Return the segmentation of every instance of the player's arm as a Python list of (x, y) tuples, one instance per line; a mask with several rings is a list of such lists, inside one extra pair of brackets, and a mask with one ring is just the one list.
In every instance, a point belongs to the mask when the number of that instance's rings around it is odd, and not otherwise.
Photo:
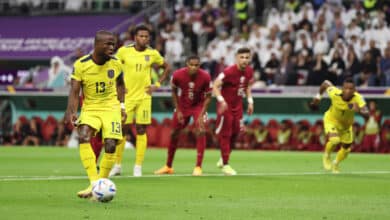
[(169, 74), (170, 68), (169, 64), (167, 64), (164, 60), (163, 64), (158, 66), (158, 68), (163, 68), (164, 70), (162, 74), (159, 78), (157, 82), (154, 83), (154, 84), (147, 87), (146, 86), (146, 91), (149, 95), (150, 94), (155, 91), (160, 87), (162, 82), (164, 82), (166, 78), (167, 78)]
[(81, 88), (81, 81), (78, 81), (74, 79), (72, 79), (70, 83), (70, 92), (69, 92), (67, 108), (65, 114), (65, 118), (64, 122), (65, 124), (70, 123), (75, 124), (75, 123), (77, 119), (77, 112), (79, 101), (79, 95)]
[(366, 120), (368, 120), (370, 115), (369, 116), (369, 111), (366, 105), (364, 106), (360, 108), (359, 107), (358, 113)]
[(158, 80), (158, 84), (161, 85), (161, 83), (163, 83), (167, 78), (171, 69), (170, 65), (164, 61), (164, 63), (158, 67), (163, 69), (163, 73), (162, 74), (159, 78)]
[(116, 81), (117, 91), (118, 100), (120, 101), (121, 109), (122, 119), (122, 123), (124, 123), (127, 117), (126, 112), (125, 106), (124, 101), (125, 103), (125, 97), (126, 89), (124, 80), (123, 76), (123, 72), (117, 77)]
[(205, 121), (206, 123), (207, 117), (207, 110), (211, 101), (211, 91), (206, 93), (205, 92), (205, 97), (202, 108), (200, 114), (200, 116), (198, 118), (198, 122), (197, 122), (201, 129), (202, 130), (204, 131), (205, 127), (204, 126)]
[(357, 99), (355, 103), (353, 103), (353, 110), (357, 113), (358, 113), (367, 121), (369, 118), (370, 117), (369, 110), (363, 97), (359, 94)]
[(327, 88), (334, 85), (330, 82), (331, 81), (325, 80), (321, 85), (319, 89), (319, 91), (309, 104), (309, 107), (313, 110), (318, 110), (318, 106), (322, 97), (323, 93), (327, 90)]
[(248, 104), (247, 113), (249, 115), (251, 115), (253, 113), (254, 109), (254, 102), (251, 91), (252, 89), (253, 82), (250, 82), (248, 85), (247, 89), (246, 90), (246, 95)]
[(178, 89), (176, 85), (175, 84), (174, 79), (173, 77), (170, 84), (171, 86), (171, 90), (173, 103), (176, 113), (177, 118), (180, 123), (183, 123), (183, 116), (181, 111), (179, 107), (178, 100), (179, 99), (177, 93), (178, 95)]
[(211, 92), (209, 92), (205, 94), (205, 99), (203, 103), (203, 106), (201, 111), (201, 115), (205, 115), (211, 101)]
[(221, 107), (220, 108), (220, 113), (223, 113), (227, 108), (227, 104), (221, 93), (221, 88), (223, 84), (223, 80), (225, 76), (223, 72), (218, 75), (218, 76), (215, 80), (213, 84), (213, 91), (214, 95), (216, 98)]

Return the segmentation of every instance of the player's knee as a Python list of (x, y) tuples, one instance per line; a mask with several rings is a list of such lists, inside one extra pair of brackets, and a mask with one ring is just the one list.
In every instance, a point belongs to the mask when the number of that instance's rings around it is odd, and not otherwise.
[(333, 137), (329, 137), (329, 142), (331, 142), (333, 146), (335, 146), (339, 144), (340, 144), (340, 137), (338, 136), (331, 136)]
[(351, 145), (351, 143), (349, 144), (344, 144), (346, 143), (342, 144), (342, 146), (341, 146), (346, 152), (350, 152), (351, 150), (352, 143)]
[(171, 138), (177, 138), (179, 134), (180, 131), (177, 129), (173, 129), (171, 133)]
[(80, 126), (78, 130), (79, 136), (79, 143), (89, 143), (91, 139), (91, 137), (94, 131), (93, 129), (86, 125), (81, 125), (83, 126)]
[(112, 139), (105, 139), (105, 152), (108, 153), (114, 153), (116, 148), (116, 140)]
[(137, 136), (138, 135), (142, 135), (146, 133), (146, 125), (136, 125)]
[(89, 143), (91, 139), (90, 135), (89, 135), (86, 133), (80, 133), (79, 136), (79, 143)]
[(206, 132), (205, 129), (199, 128), (195, 131), (197, 136), (201, 136), (205, 135)]

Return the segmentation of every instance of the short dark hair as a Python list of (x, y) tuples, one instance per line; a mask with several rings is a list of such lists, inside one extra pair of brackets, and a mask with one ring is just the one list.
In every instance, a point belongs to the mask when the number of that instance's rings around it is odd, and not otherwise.
[(250, 49), (246, 47), (241, 47), (243, 48), (239, 48), (236, 53), (236, 54), (251, 53)]
[(186, 62), (187, 62), (191, 60), (196, 60), (200, 61), (200, 57), (197, 55), (191, 55), (187, 57)]
[(134, 36), (137, 35), (138, 32), (141, 31), (147, 31), (150, 35), (150, 31), (152, 31), (145, 25), (141, 24), (141, 25), (136, 26), (133, 33), (134, 33)]
[(106, 30), (100, 30), (96, 32), (95, 39), (94, 38), (95, 43), (100, 40), (101, 40), (101, 36), (104, 35), (113, 35), (115, 34), (111, 32)]
[(350, 83), (354, 84), (353, 78), (352, 77), (349, 77), (345, 78), (343, 82), (346, 83)]

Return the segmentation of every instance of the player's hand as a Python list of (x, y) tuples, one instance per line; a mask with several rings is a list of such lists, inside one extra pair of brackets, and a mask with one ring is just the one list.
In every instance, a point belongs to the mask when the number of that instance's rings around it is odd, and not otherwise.
[(146, 87), (145, 86), (146, 93), (150, 95), (159, 88), (155, 85), (151, 85)]
[(254, 110), (254, 106), (253, 103), (248, 103), (247, 113), (248, 115), (252, 115)]
[(312, 101), (311, 100), (308, 104), (309, 108), (313, 111), (317, 111), (319, 110), (319, 106), (320, 100), (316, 98), (313, 98)]
[(199, 130), (204, 131), (205, 129), (205, 123), (207, 120), (207, 112), (204, 114), (199, 115), (199, 117), (197, 119), (197, 123), (199, 127)]
[(68, 111), (65, 114), (64, 123), (65, 125), (70, 124), (74, 125), (72, 126), (77, 126), (77, 115), (74, 113), (72, 113)]
[(125, 109), (121, 109), (121, 120), (122, 124), (125, 124), (127, 118), (127, 114)]
[(221, 101), (220, 103), (219, 101), (218, 113), (220, 114), (224, 113), (227, 109), (228, 107), (226, 101)]

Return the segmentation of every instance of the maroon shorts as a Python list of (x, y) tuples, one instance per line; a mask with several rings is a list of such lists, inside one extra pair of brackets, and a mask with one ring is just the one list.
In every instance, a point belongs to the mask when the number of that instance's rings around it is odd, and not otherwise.
[(177, 112), (175, 111), (173, 115), (173, 129), (180, 129), (185, 128), (189, 123), (192, 116), (194, 123), (194, 124), (196, 128), (198, 128), (198, 124), (197, 121), (200, 115), (201, 111), (201, 109), (199, 108), (194, 108), (196, 109), (182, 111), (183, 117), (183, 123), (180, 123), (177, 117)]
[(238, 135), (242, 128), (243, 123), (242, 122), (242, 113), (238, 114), (239, 113), (235, 114), (227, 110), (222, 114), (217, 114), (216, 127), (216, 132), (215, 130), (216, 135), (224, 137), (231, 137), (233, 133)]

